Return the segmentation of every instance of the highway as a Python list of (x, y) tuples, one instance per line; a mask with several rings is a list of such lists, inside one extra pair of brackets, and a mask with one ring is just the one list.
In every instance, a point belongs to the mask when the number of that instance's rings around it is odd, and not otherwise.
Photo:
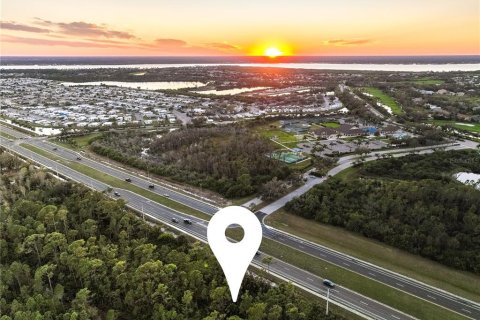
[[(157, 203), (127, 190), (116, 189), (122, 199), (126, 200), (127, 206), (153, 219), (206, 243), (207, 221), (187, 215)], [(338, 285), (330, 291), (330, 302), (338, 305), (366, 318), (373, 319), (415, 319), (399, 311), (356, 293), (342, 286)], [(91, 178), (64, 165), (37, 154), (14, 143), (4, 138), (0, 138), (0, 146), (9, 150), (42, 166), (55, 169), (60, 175), (99, 191), (103, 191), (109, 188), (109, 185)], [(274, 258), (268, 268), (271, 274), (281, 279), (288, 281), (301, 288), (324, 299), (326, 298), (326, 288), (322, 283), (323, 279), (315, 275), (280, 260)], [(252, 265), (257, 268), (265, 269), (261, 261), (265, 255), (262, 253), (252, 261)], [(194, 223), (190, 224), (182, 224), (182, 220), (188, 218)], [(171, 218), (177, 218), (181, 223), (173, 223)]]
[[(480, 305), (476, 303), (422, 283), (344, 254), (269, 227), (263, 224), (264, 237), (268, 238), (308, 254), (392, 287), (449, 309), (472, 319), (480, 319)], [(170, 198), (208, 214), (213, 214), (219, 209), (213, 205), (173, 190), (157, 188), (157, 183), (153, 191), (162, 194), (168, 193)], [(149, 181), (90, 159), (82, 157), (81, 163), (92, 167), (100, 171), (105, 172), (120, 179), (131, 178), (132, 182), (147, 189)], [(76, 161), (77, 153), (38, 139), (28, 139), (28, 136), (23, 136), (24, 141), (69, 160)], [(41, 157), (43, 161), (48, 160), (13, 143), (2, 138), (2, 146), (5, 143), (17, 153), (23, 152), (23, 156), (37, 161)], [(79, 181), (78, 177), (79, 173), (66, 167), (60, 166), (59, 173), (73, 179), (97, 189), (101, 186), (96, 184), (88, 185), (92, 181), (87, 180)], [(332, 175), (353, 164), (354, 156), (340, 158), (339, 165), (333, 169)], [(324, 178), (315, 178), (307, 182), (306, 190), (312, 187), (309, 183), (317, 184), (323, 182)], [(131, 193), (123, 190), (118, 190), (122, 198), (128, 201)], [(49, 164), (41, 163), (54, 169), (60, 165), (56, 162), (49, 159)], [(463, 144), (448, 146), (457, 149), (471, 147), (473, 145)], [(171, 210), (166, 213), (169, 218), (166, 224), (171, 224), (172, 210), (162, 206), (163, 210)], [(262, 212), (257, 213), (262, 221), (266, 214), (263, 207)], [(15, 135), (15, 130), (4, 131), (11, 135)], [(102, 183), (100, 191), (108, 187)], [(416, 150), (420, 152), (432, 152), (429, 150)], [(291, 266), (287, 269), (294, 270), (298, 269)], [(143, 203), (146, 213), (147, 203)], [(370, 156), (368, 160), (377, 159)], [(54, 146), (58, 149), (53, 151)], [(400, 153), (393, 156), (400, 156)], [(298, 279), (307, 279), (303, 277)]]

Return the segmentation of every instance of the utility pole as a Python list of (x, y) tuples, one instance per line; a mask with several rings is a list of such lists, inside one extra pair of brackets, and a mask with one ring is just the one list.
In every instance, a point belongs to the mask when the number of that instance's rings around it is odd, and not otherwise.
[(330, 290), (331, 289), (327, 288), (327, 297), (326, 302), (327, 300), (326, 307), (326, 315), (328, 315), (329, 307), (329, 294)]

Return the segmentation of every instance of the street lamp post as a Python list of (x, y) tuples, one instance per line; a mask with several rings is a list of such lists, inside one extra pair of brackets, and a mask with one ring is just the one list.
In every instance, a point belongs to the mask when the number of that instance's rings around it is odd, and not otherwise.
[(329, 296), (330, 288), (327, 288), (327, 292), (326, 307), (326, 315), (328, 315), (329, 307)]

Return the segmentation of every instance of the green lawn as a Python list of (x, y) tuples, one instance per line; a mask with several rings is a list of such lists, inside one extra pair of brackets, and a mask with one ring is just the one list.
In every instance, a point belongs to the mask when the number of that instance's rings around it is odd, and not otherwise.
[(480, 302), (480, 287), (476, 284), (480, 283), (480, 277), (474, 274), (453, 269), (416, 255), (411, 254), (384, 244), (347, 231), (343, 229), (323, 224), (293, 215), (280, 210), (267, 218), (266, 222), (274, 227), (356, 257), (410, 277), (461, 296)]
[[(444, 319), (465, 319), (464, 317), (428, 302), (360, 275), (329, 263), (325, 261), (291, 248), (269, 239), (263, 238), (260, 250), (268, 255), (282, 259), (284, 261), (308, 271), (320, 277), (331, 279), (337, 283), (348, 288), (373, 299), (421, 319), (431, 320)], [(238, 240), (238, 230), (232, 229), (228, 229), (226, 235)]]
[(296, 136), (290, 133), (281, 130), (279, 121), (275, 121), (268, 124), (256, 126), (254, 130), (261, 136), (266, 138), (271, 139), (275, 138), (277, 142), (284, 143), (295, 143), (299, 141)]
[(416, 84), (423, 85), (440, 85), (445, 83), (445, 81), (443, 80), (428, 78), (422, 78), (418, 79), (411, 81)]
[(282, 130), (276, 129), (271, 129), (269, 130), (261, 131), (261, 135), (264, 137), (271, 139), (275, 139), (277, 141), (281, 143), (296, 143), (298, 140), (295, 135), (286, 132)]
[(455, 128), (462, 130), (473, 132), (480, 133), (480, 123), (467, 123), (460, 121), (440, 120), (433, 120), (432, 123), (441, 126), (449, 125)]
[(321, 123), (321, 126), (329, 128), (336, 128), (340, 127), (340, 124), (336, 122), (323, 122), (325, 123)]
[(391, 108), (392, 112), (396, 115), (400, 115), (404, 113), (402, 109), (392, 97), (384, 93), (384, 92), (377, 88), (371, 87), (364, 87), (363, 90), (378, 99), (382, 104), (386, 105)]
[(288, 164), (288, 167), (294, 170), (303, 171), (310, 167), (312, 163), (312, 159), (310, 158), (308, 158), (306, 159), (296, 163)]
[(196, 216), (202, 219), (209, 220), (210, 216), (204, 213), (182, 204), (137, 186), (99, 171), (75, 161), (69, 161), (31, 145), (27, 144), (21, 144), (21, 146), (43, 156), (60, 163), (70, 168), (109, 185), (115, 188), (120, 188), (134, 192), (143, 196), (149, 199), (173, 209), (180, 211), (180, 212)]
[(89, 141), (94, 138), (98, 137), (102, 135), (102, 133), (98, 132), (94, 132), (82, 136), (72, 137), (74, 144), (57, 140), (57, 139), (52, 140), (52, 142), (64, 147), (74, 150), (79, 150), (83, 149), (89, 145)]

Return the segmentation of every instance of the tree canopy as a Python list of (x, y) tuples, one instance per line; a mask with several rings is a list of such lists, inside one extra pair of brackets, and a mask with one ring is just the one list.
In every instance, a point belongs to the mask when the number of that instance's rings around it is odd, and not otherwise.
[(340, 226), (363, 235), (459, 269), (480, 273), (480, 191), (472, 187), (456, 181), (452, 176), (455, 171), (467, 171), (480, 173), (480, 154), (476, 151), (460, 151), (438, 152), (428, 155), (411, 155), (406, 157), (380, 160), (364, 164), (358, 169), (353, 178), (333, 179), (314, 188), (304, 195), (287, 203), (286, 209), (295, 214), (324, 223)]
[(303, 298), (291, 284), (282, 284), (275, 286), (261, 278), (247, 275), (242, 286), (238, 303), (232, 303), (223, 272), (208, 247), (198, 242), (193, 242), (184, 236), (163, 231), (161, 226), (147, 224), (133, 214), (121, 200), (116, 201), (103, 194), (69, 182), (59, 182), (43, 171), (3, 153), (0, 157), (2, 175), (0, 185), (2, 195), (0, 231), (0, 281), (2, 294), (0, 300), (1, 320), (18, 319), (216, 319), (241, 319), (342, 319), (337, 315), (324, 316), (323, 306)]

